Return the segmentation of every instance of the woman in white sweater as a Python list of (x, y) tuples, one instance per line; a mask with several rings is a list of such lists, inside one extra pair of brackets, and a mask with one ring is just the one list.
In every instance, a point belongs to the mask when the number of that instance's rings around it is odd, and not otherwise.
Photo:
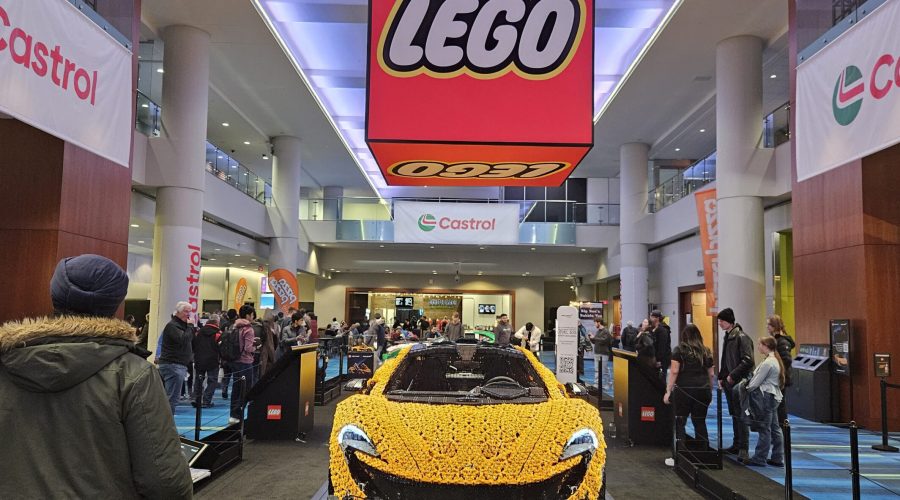
[[(747, 385), (747, 391), (751, 392), (758, 389), (762, 392), (763, 408), (763, 413), (756, 418), (760, 420), (761, 428), (754, 456), (748, 460), (743, 461), (744, 465), (761, 466), (769, 465), (777, 467), (783, 467), (783, 434), (777, 418), (777, 408), (783, 397), (781, 390), (784, 385), (785, 377), (785, 371), (783, 363), (777, 352), (777, 343), (773, 337), (764, 337), (759, 340), (758, 347), (759, 352), (765, 356), (765, 360), (756, 366), (753, 376)], [(768, 457), (771, 449), (771, 458)]]

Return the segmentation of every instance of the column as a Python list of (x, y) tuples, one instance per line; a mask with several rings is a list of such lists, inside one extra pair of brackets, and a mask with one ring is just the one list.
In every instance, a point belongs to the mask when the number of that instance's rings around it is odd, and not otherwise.
[(648, 316), (648, 254), (647, 245), (641, 237), (637, 225), (646, 215), (649, 188), (648, 179), (649, 145), (642, 143), (629, 143), (620, 146), (620, 267), (622, 322), (633, 321), (637, 325)]
[(342, 199), (344, 191), (343, 186), (327, 186), (323, 188), (324, 208), (324, 215), (323, 220), (341, 220), (342, 216)]
[[(273, 172), (273, 207), (269, 207), (269, 215), (272, 223), (274, 237), (270, 239), (269, 275), (275, 270), (284, 269), (295, 278), (298, 265), (298, 239), (300, 228), (299, 219), (301, 168), (301, 142), (299, 138), (288, 136), (279, 136), (272, 139), (274, 149)], [(295, 288), (294, 293), (299, 293)]]
[(763, 209), (762, 200), (757, 191), (763, 173), (751, 168), (752, 158), (760, 143), (763, 125), (762, 98), (762, 40), (752, 36), (737, 36), (720, 41), (716, 48), (717, 191), (719, 240), (718, 308), (732, 307), (737, 320), (748, 334), (755, 338), (765, 333), (765, 275)]
[(151, 320), (148, 338), (148, 348), (154, 352), (158, 336), (169, 319), (178, 301), (189, 301), (194, 305), (195, 313), (199, 308), (200, 250), (202, 236), (205, 148), (207, 122), (210, 34), (196, 28), (187, 26), (170, 26), (164, 29), (165, 46), (163, 67), (164, 71), (162, 106), (165, 111), (162, 116), (162, 140), (171, 150), (166, 162), (159, 165), (162, 183), (157, 190), (153, 253), (153, 275), (151, 289)]

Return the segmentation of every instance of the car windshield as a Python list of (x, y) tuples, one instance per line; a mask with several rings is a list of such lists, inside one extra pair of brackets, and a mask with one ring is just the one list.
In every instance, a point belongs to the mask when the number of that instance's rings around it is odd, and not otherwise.
[(450, 344), (429, 347), (410, 352), (400, 364), (387, 384), (384, 392), (390, 400), (399, 401), (462, 404), (521, 403), (543, 402), (547, 400), (547, 389), (531, 362), (519, 351), (510, 348), (478, 345)]

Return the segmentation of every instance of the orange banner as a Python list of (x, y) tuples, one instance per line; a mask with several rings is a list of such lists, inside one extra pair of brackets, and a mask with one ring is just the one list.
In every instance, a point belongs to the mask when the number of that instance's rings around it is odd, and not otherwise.
[(715, 188), (695, 193), (702, 252), (707, 301), (708, 314), (712, 316), (718, 313), (717, 301), (718, 289), (718, 254), (719, 244), (716, 190)]
[(234, 309), (238, 309), (244, 304), (244, 300), (246, 296), (248, 289), (248, 281), (244, 278), (240, 278), (237, 283), (235, 290), (234, 301)]
[(289, 308), (292, 307), (299, 309), (299, 286), (295, 274), (287, 269), (280, 268), (270, 272), (268, 285), (275, 297), (276, 308), (287, 314)]

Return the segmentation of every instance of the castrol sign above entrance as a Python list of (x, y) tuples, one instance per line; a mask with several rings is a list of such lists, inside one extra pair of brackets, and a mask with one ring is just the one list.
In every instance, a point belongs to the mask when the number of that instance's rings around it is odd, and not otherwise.
[(593, 79), (593, 0), (371, 0), (369, 14), (370, 24), (366, 139), (389, 185), (493, 186), (556, 186), (566, 179), (592, 146)]

